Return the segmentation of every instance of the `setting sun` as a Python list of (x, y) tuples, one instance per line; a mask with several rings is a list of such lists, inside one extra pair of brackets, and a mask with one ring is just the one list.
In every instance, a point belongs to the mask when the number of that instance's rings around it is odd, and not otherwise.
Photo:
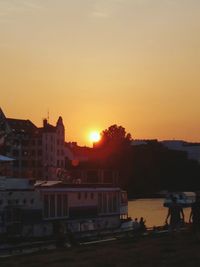
[(90, 133), (89, 138), (92, 143), (96, 143), (97, 142), (101, 139), (100, 133), (96, 131), (94, 131)]

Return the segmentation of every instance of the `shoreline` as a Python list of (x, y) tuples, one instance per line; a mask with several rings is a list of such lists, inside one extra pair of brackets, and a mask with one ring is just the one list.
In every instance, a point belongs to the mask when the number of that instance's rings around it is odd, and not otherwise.
[(164, 199), (165, 197), (164, 195), (158, 194), (135, 194), (134, 197), (129, 196), (128, 199), (128, 201), (143, 199)]
[(196, 241), (189, 228), (178, 233), (169, 233), (165, 232), (161, 234), (156, 234), (140, 236), (127, 236), (122, 238), (101, 243), (96, 243), (59, 249), (49, 250), (43, 250), (27, 255), (20, 255), (7, 258), (7, 259), (1, 257), (0, 262), (1, 267), (12, 267), (17, 266), (24, 267), (28, 265), (30, 267), (42, 267), (45, 265), (50, 265), (53, 267), (62, 267), (66, 266), (71, 267), (76, 267), (80, 266), (84, 267), (88, 266), (95, 267), (107, 267), (138, 266), (142, 267), (153, 266), (151, 267), (160, 266), (179, 266), (183, 267), (190, 266), (194, 267), (199, 266), (200, 262), (200, 252), (199, 254), (200, 242)]

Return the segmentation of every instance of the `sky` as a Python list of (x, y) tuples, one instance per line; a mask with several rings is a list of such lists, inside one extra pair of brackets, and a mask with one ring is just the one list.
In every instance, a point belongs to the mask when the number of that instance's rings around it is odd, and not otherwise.
[(49, 122), (55, 124), (59, 115), (63, 117), (66, 130), (66, 141), (76, 141), (81, 145), (89, 145), (88, 135), (91, 130), (101, 131), (114, 124), (121, 125), (136, 139), (156, 138), (160, 140), (167, 139), (182, 139), (195, 142), (200, 140), (200, 77), (199, 73), (200, 65), (200, 0), (194, 0), (22, 0), (0, 0), (0, 105), (7, 117), (30, 119), (38, 126), (42, 126), (42, 119), (46, 117), (49, 111)]

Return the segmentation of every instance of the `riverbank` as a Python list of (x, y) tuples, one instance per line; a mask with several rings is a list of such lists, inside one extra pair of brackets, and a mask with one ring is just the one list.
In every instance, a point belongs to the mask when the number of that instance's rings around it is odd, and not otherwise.
[(122, 239), (101, 243), (79, 246), (63, 249), (58, 249), (50, 251), (43, 251), (28, 255), (14, 256), (6, 259), (0, 258), (0, 267), (14, 267), (18, 266), (23, 267), (42, 267), (46, 266), (57, 267), (62, 267), (66, 266), (71, 267), (84, 267), (88, 266), (95, 267), (120, 267), (124, 266), (129, 267), (137, 266), (144, 267), (153, 267), (160, 266), (158, 267), (179, 266), (184, 267), (188, 266), (195, 267), (200, 265), (200, 243), (197, 243), (189, 231), (186, 231), (173, 235), (166, 233), (158, 235), (157, 234), (139, 237), (127, 237)]

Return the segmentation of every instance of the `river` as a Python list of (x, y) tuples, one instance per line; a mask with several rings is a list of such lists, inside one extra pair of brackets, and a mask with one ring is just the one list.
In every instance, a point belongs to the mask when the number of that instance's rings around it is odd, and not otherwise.
[[(138, 199), (136, 200), (130, 200), (128, 203), (129, 206), (128, 211), (129, 215), (132, 219), (136, 218), (140, 219), (140, 217), (144, 217), (146, 221), (146, 226), (148, 227), (159, 226), (164, 225), (166, 217), (168, 210), (167, 208), (163, 207), (163, 199)], [(185, 208), (184, 211), (185, 216), (185, 220), (187, 223), (189, 219), (190, 209), (191, 208)]]

